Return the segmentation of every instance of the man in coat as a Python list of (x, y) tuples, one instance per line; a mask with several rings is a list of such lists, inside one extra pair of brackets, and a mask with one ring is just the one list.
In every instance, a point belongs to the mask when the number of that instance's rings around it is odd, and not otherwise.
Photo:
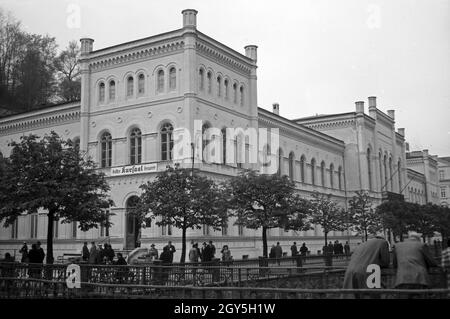
[(371, 264), (376, 264), (383, 268), (387, 268), (390, 262), (389, 247), (388, 242), (382, 237), (375, 236), (357, 247), (352, 255), (345, 274), (343, 289), (367, 289), (367, 278), (371, 274), (367, 272), (367, 266)]
[(91, 264), (97, 264), (98, 260), (98, 252), (96, 247), (95, 242), (91, 242), (91, 249), (90, 249), (88, 262)]
[(393, 264), (394, 268), (397, 268), (395, 287), (401, 289), (424, 289), (430, 286), (430, 282), (428, 272), (429, 267), (435, 267), (438, 265), (431, 256), (425, 246), (421, 241), (420, 235), (414, 231), (408, 235), (408, 239), (403, 242), (395, 244), (393, 258)]

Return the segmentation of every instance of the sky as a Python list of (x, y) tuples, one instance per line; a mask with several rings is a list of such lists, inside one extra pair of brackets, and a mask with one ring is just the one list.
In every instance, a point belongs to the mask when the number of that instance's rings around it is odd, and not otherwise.
[(198, 10), (197, 29), (243, 54), (245, 45), (254, 44), (258, 46), (258, 106), (270, 110), (274, 102), (280, 103), (280, 115), (292, 119), (319, 114), (329, 114), (355, 111), (355, 101), (365, 101), (366, 114), (368, 111), (367, 96), (377, 96), (378, 108), (383, 111), (395, 109), (396, 128), (405, 128), (411, 151), (427, 149), (433, 154), (450, 157), (450, 0), (282, 0), (276, 1), (258, 0), (60, 0), (0, 0), (0, 7), (12, 13), (28, 32), (53, 35), (62, 49), (69, 41), (87, 37), (95, 39), (93, 50), (181, 28), (183, 9), (190, 8)]

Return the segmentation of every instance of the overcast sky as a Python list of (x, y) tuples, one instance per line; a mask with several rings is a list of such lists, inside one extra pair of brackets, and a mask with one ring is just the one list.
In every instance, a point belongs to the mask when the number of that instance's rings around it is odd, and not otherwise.
[(9, 11), (31, 32), (55, 36), (59, 45), (64, 48), (70, 40), (86, 36), (95, 38), (94, 50), (180, 28), (182, 24), (181, 10), (187, 8), (198, 9), (197, 26), (200, 31), (242, 53), (246, 44), (258, 45), (258, 105), (270, 111), (273, 102), (280, 102), (280, 114), (288, 118), (354, 111), (354, 101), (364, 100), (367, 114), (367, 96), (376, 95), (380, 110), (396, 109), (396, 127), (406, 127), (406, 136), (412, 150), (429, 149), (432, 154), (450, 157), (450, 0), (292, 0), (267, 1), (245, 0), (99, 0), (0, 0), (0, 7)]

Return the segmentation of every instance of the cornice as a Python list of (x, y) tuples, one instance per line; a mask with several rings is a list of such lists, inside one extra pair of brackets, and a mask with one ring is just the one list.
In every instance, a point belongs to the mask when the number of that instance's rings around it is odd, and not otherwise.
[(184, 50), (184, 42), (181, 37), (177, 39), (170, 39), (157, 43), (147, 44), (137, 48), (130, 48), (116, 52), (112, 52), (103, 56), (88, 58), (90, 68), (92, 72), (98, 71), (104, 69), (114, 66), (147, 59), (157, 56)]
[(250, 76), (252, 65), (248, 63), (238, 61), (235, 56), (231, 55), (217, 47), (213, 46), (209, 43), (205, 41), (198, 39), (196, 42), (196, 49), (198, 53), (208, 58), (212, 58), (216, 62), (218, 62), (229, 68), (234, 70), (239, 73), (243, 74), (248, 77)]
[(79, 103), (72, 103), (61, 107), (49, 108), (42, 111), (31, 112), (0, 120), (0, 136), (5, 136), (10, 134), (23, 132), (51, 126), (59, 125), (77, 122), (80, 120), (80, 107)]

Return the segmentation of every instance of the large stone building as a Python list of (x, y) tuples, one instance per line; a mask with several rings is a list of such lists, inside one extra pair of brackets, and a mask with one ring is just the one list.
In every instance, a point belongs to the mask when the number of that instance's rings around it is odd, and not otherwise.
[(438, 166), (439, 182), (439, 196), (440, 204), (448, 207), (450, 204), (450, 157), (436, 157), (437, 162)]
[[(375, 97), (370, 97), (368, 114), (364, 110), (364, 102), (357, 102), (353, 112), (291, 120), (280, 116), (280, 106), (274, 103), (272, 113), (257, 106), (257, 46), (247, 45), (243, 55), (197, 30), (195, 10), (184, 10), (182, 28), (166, 33), (97, 50), (92, 49), (94, 40), (86, 38), (81, 40), (81, 101), (56, 106), (0, 119), (0, 149), (4, 156), (9, 156), (10, 150), (7, 144), (25, 134), (34, 133), (41, 136), (53, 130), (63, 137), (79, 141), (81, 150), (93, 158), (107, 177), (115, 206), (111, 208), (112, 227), (108, 229), (101, 228), (83, 232), (78, 229), (76, 224), (61, 224), (55, 221), (55, 256), (67, 252), (79, 252), (84, 240), (110, 241), (115, 249), (134, 249), (139, 238), (144, 247), (154, 243), (159, 247), (171, 239), (179, 249), (181, 235), (178, 229), (155, 226), (141, 228), (127, 209), (133, 205), (134, 198), (140, 194), (139, 186), (155, 177), (157, 173), (174, 164), (173, 143), (175, 134), (184, 129), (194, 137), (195, 165), (203, 173), (216, 180), (222, 180), (237, 173), (244, 168), (259, 169), (262, 164), (248, 161), (253, 146), (247, 138), (225, 136), (237, 152), (235, 158), (246, 159), (242, 162), (206, 163), (200, 159), (208, 128), (279, 129), (279, 143), (270, 150), (278, 160), (279, 171), (293, 179), (299, 192), (307, 197), (314, 191), (329, 194), (344, 207), (357, 190), (368, 190), (377, 205), (388, 192), (406, 195), (407, 175), (404, 129), (395, 130), (394, 111), (383, 112), (377, 108)], [(211, 238), (219, 249), (225, 243), (229, 245), (236, 259), (246, 254), (252, 257), (261, 255), (261, 232), (236, 226), (231, 219), (228, 226), (221, 231), (212, 231), (206, 227), (188, 232), (188, 239), (199, 243)], [(46, 214), (42, 211), (37, 214), (21, 216), (13, 226), (0, 229), (0, 252), (18, 250), (23, 241), (46, 240)], [(268, 237), (270, 244), (280, 240), (286, 252), (293, 241), (306, 242), (313, 253), (322, 248), (322, 229), (317, 227), (307, 232), (299, 232), (271, 229)], [(359, 238), (350, 236), (347, 232), (332, 232), (329, 240), (359, 242)], [(228, 146), (224, 153), (231, 151)]]

